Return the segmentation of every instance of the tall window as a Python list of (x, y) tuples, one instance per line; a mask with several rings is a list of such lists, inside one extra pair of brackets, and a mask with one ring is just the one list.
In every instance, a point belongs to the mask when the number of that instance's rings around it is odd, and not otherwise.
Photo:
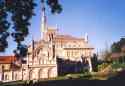
[(72, 53), (71, 57), (74, 57), (74, 51), (70, 52)]
[(69, 57), (69, 51), (67, 51), (67, 57)]

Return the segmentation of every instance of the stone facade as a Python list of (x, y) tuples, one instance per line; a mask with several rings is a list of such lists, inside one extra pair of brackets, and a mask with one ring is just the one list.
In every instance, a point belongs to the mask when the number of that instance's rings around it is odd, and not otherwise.
[[(73, 61), (80, 61), (82, 60), (81, 57), (85, 57), (88, 59), (86, 59), (89, 63), (90, 71), (89, 69), (90, 73), (92, 70), (90, 57), (91, 57), (93, 53), (93, 49), (94, 49), (88, 42), (88, 41), (83, 40), (86, 38), (79, 38), (73, 37), (69, 35), (62, 35), (58, 34), (57, 30), (56, 29), (48, 28), (48, 29), (44, 37), (47, 37), (46, 40), (42, 40), (35, 42), (33, 40), (32, 45), (29, 46), (28, 50), (28, 54), (26, 58), (27, 62), (26, 64), (22, 64), (19, 69), (15, 68), (13, 69), (10, 67), (8, 66), (11, 64), (4, 64), (5, 67), (5, 65), (9, 67), (10, 68), (9, 69), (5, 71), (1, 71), (0, 76), (1, 76), (1, 80), (7, 81), (18, 80), (38, 80), (43, 79), (54, 78), (58, 76), (57, 62), (56, 60), (57, 58), (66, 59)], [(16, 64), (16, 61), (15, 62)]]
[[(92, 69), (90, 57), (93, 55), (93, 49), (94, 49), (88, 42), (88, 38), (87, 34), (82, 38), (77, 38), (70, 35), (65, 35), (59, 34), (57, 28), (51, 28), (47, 26), (46, 19), (44, 2), (42, 2), (42, 19), (41, 28), (43, 32), (40, 34), (44, 35), (40, 37), (43, 38), (39, 41), (35, 41), (37, 42), (32, 41), (32, 45), (29, 45), (28, 50), (27, 57), (26, 55), (25, 59), (27, 63), (26, 64), (22, 64), (18, 61), (10, 61), (9, 63), (5, 64), (7, 62), (3, 63), (0, 63), (0, 80), (7, 81), (24, 80), (38, 80), (43, 79), (54, 78), (58, 76), (57, 58), (59, 58), (74, 61), (82, 61), (82, 58), (80, 57), (85, 57), (89, 64), (89, 70), (91, 73)], [(6, 65), (11, 65), (11, 67), (7, 69), (9, 70), (4, 70), (3, 66), (5, 66)], [(13, 66), (14, 64), (14, 68)]]

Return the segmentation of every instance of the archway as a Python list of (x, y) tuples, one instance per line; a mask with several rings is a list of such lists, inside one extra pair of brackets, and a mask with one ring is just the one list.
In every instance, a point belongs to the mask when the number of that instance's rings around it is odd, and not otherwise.
[(9, 80), (9, 75), (7, 74), (5, 74), (5, 79), (3, 80)]
[(30, 70), (29, 73), (29, 80), (33, 80), (34, 79), (33, 74), (33, 70)]
[(48, 73), (49, 78), (53, 78), (57, 77), (57, 68), (55, 67), (51, 67), (53, 68), (49, 68)]
[(48, 68), (43, 68), (39, 70), (39, 79), (47, 79), (48, 77)]

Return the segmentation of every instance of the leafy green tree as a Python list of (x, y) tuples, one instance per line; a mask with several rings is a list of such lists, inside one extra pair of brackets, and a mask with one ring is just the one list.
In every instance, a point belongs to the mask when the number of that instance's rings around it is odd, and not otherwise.
[(125, 47), (125, 38), (121, 38), (120, 41), (116, 42), (113, 43), (111, 47), (112, 52), (121, 52), (123, 50), (121, 50), (124, 45)]
[[(116, 42), (115, 42), (112, 44), (111, 49), (112, 53), (119, 53), (122, 54), (118, 57), (118, 61), (121, 63), (125, 62), (124, 61), (125, 53), (125, 38), (121, 38), (120, 41)], [(121, 55), (122, 55), (122, 56), (121, 57)]]
[[(35, 0), (0, 0), (0, 52), (5, 52), (5, 50), (8, 46), (8, 43), (7, 38), (10, 36), (12, 36), (14, 40), (17, 44), (17, 49), (15, 50), (14, 51), (15, 54), (19, 56), (25, 56), (27, 51), (27, 46), (22, 44), (22, 40), (23, 42), (29, 33), (30, 20), (35, 14), (34, 15), (34, 10), (37, 5), (35, 2)], [(61, 5), (60, 5), (58, 0), (41, 0), (42, 4), (43, 2), (47, 2), (45, 3), (51, 8), (51, 12), (54, 14), (55, 13), (61, 13), (62, 9)], [(12, 26), (12, 28), (9, 27)], [(11, 20), (8, 20), (9, 19)], [(10, 29), (12, 30), (9, 30)]]
[(111, 51), (115, 53), (116, 52), (121, 52), (121, 46), (119, 42), (115, 42), (117, 43), (113, 43), (111, 47)]

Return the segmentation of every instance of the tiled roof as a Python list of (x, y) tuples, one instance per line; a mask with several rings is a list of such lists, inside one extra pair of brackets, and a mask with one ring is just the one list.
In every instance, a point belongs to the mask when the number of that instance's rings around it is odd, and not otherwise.
[(12, 62), (17, 60), (18, 59), (14, 56), (0, 56), (0, 64), (8, 64), (12, 63)]

